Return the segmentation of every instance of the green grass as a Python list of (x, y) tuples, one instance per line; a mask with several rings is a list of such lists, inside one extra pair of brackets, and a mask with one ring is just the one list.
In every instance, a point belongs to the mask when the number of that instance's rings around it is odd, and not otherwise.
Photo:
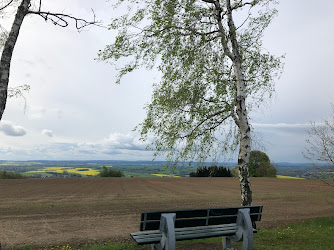
[[(254, 250), (277, 249), (287, 249), (291, 250), (308, 249), (334, 249), (334, 217), (332, 218), (319, 218), (305, 222), (291, 225), (286, 227), (268, 230), (263, 230), (259, 229), (258, 233), (254, 234)], [(209, 249), (221, 249), (220, 245), (221, 243), (221, 238), (212, 238), (210, 239), (196, 240), (179, 243), (180, 244), (198, 244), (203, 243), (217, 246)], [(232, 246), (241, 250), (242, 242), (232, 242)]]
[[(328, 249), (334, 249), (334, 217), (329, 218), (320, 218), (296, 224), (291, 224), (290, 226), (267, 230), (261, 230), (260, 228), (254, 236), (254, 250), (269, 249), (289, 249), (293, 250), (306, 249), (310, 250), (321, 249), (327, 250)], [(96, 245), (77, 248), (68, 246), (49, 248), (42, 248), (49, 250), (53, 249), (62, 250), (69, 249), (92, 250), (122, 250), (145, 249), (150, 249), (149, 246), (140, 247), (134, 244), (118, 243), (111, 243), (104, 245)], [(192, 246), (197, 245), (203, 245), (203, 248), (214, 250), (222, 249), (221, 244), (221, 237), (214, 238), (177, 242), (177, 247), (181, 249), (192, 249)], [(232, 246), (240, 250), (243, 242), (237, 242), (239, 243), (232, 242)], [(24, 248), (24, 250), (31, 250), (35, 248)]]
[[(69, 245), (62, 246), (58, 246), (46, 248), (38, 248), (38, 250), (131, 250), (148, 249), (148, 246), (142, 246), (142, 247), (135, 244), (119, 243), (110, 243), (102, 245), (97, 245), (78, 247), (72, 247)], [(37, 248), (26, 247), (24, 248), (21, 249), (23, 250), (34, 250)], [(12, 249), (15, 250), (17, 249)]]
[(320, 218), (310, 221), (299, 224), (294, 224), (290, 226), (282, 228), (270, 230), (261, 230), (255, 237), (255, 243), (254, 248), (259, 249), (268, 249), (268, 245), (272, 249), (334, 249), (334, 217), (332, 218)]

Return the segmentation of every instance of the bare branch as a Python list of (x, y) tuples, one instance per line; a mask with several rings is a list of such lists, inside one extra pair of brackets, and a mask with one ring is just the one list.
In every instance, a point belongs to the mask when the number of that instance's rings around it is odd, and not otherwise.
[(2, 7), (0, 7), (0, 11), (4, 9), (10, 5), (14, 0), (12, 0), (4, 6)]
[(27, 103), (26, 99), (24, 95), (25, 92), (29, 92), (30, 88), (30, 86), (28, 85), (22, 85), (17, 87), (11, 88), (9, 86), (8, 91), (8, 97), (10, 98), (14, 97), (19, 98), (23, 98), (24, 102), (24, 111), (26, 111), (27, 107)]
[(243, 26), (247, 21), (251, 15), (250, 10), (249, 8), (248, 16), (247, 17), (241, 25), (236, 28), (236, 30), (237, 30)]
[[(311, 128), (308, 132), (309, 137), (306, 141), (308, 145), (303, 153), (304, 158), (308, 159), (308, 160), (312, 161), (314, 168), (322, 172), (326, 178), (330, 177), (334, 177), (333, 173), (334, 167), (334, 120), (325, 120), (325, 124), (316, 124), (315, 122), (311, 122)], [(326, 162), (326, 165), (322, 167), (317, 166), (315, 162)], [(332, 103), (332, 115), (334, 119), (334, 106)], [(332, 185), (325, 181), (323, 181), (327, 184)]]
[[(27, 14), (35, 14), (40, 16), (46, 21), (50, 20), (53, 24), (62, 27), (67, 27), (68, 25), (68, 20), (66, 20), (66, 18), (74, 20), (76, 25), (76, 28), (78, 31), (87, 26), (92, 25), (97, 25), (102, 22), (96, 20), (96, 16), (93, 9), (92, 8), (93, 16), (93, 21), (86, 21), (85, 19), (77, 18), (73, 16), (66, 14), (60, 13), (56, 13), (40, 11), (33, 11), (29, 10)], [(41, 7), (40, 5), (39, 10)]]

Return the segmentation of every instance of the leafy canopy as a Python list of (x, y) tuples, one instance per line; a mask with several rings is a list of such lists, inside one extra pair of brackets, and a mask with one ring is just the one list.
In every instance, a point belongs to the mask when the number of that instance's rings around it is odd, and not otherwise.
[[(128, 12), (124, 15), (113, 19), (108, 28), (119, 31), (114, 42), (99, 53), (99, 60), (108, 61), (116, 65), (119, 73), (117, 79), (117, 84), (125, 74), (144, 66), (150, 70), (157, 64), (162, 76), (160, 82), (155, 83), (151, 103), (146, 106), (147, 116), (140, 126), (141, 134), (143, 140), (147, 139), (148, 134), (153, 133), (155, 138), (152, 144), (152, 149), (156, 150), (156, 155), (165, 154), (167, 160), (179, 161), (213, 159), (228, 150), (235, 150), (238, 145), (238, 128), (235, 124), (236, 116), (236, 79), (233, 68), (233, 62), (228, 52), (231, 51), (231, 33), (227, 21), (227, 1), (197, 0), (145, 0), (141, 1), (131, 0), (120, 0), (114, 7), (118, 8), (127, 7)], [(278, 11), (271, 6), (277, 2), (273, 0), (258, 0), (247, 3), (240, 1), (232, 1), (232, 10), (237, 25), (236, 35), (241, 55), (242, 69), (246, 84), (248, 110), (260, 106), (265, 99), (271, 96), (274, 90), (274, 80), (281, 72), (282, 68), (281, 57), (275, 57), (262, 48), (262, 34)], [(218, 14), (216, 4), (220, 5)]]
[(252, 177), (276, 177), (276, 172), (277, 172), (275, 167), (271, 165), (270, 160), (266, 153), (259, 151), (255, 150), (250, 152), (249, 165), (249, 175)]
[(124, 177), (124, 175), (122, 171), (118, 170), (116, 170), (110, 169), (105, 166), (103, 166), (102, 170), (100, 172), (99, 176), (102, 177)]

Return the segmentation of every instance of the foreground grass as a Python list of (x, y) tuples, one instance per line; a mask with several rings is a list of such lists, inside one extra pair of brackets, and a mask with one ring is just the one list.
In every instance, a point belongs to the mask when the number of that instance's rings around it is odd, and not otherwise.
[[(285, 227), (268, 230), (263, 230), (259, 229), (258, 233), (254, 235), (254, 250), (281, 249), (297, 250), (304, 249), (322, 249), (326, 250), (330, 249), (334, 249), (334, 217), (332, 218), (319, 218), (309, 221), (292, 225)], [(212, 246), (207, 249), (221, 249), (221, 238), (211, 238), (213, 239), (196, 240), (179, 243), (180, 246), (184, 245), (183, 249), (187, 249), (186, 244), (206, 244)], [(232, 242), (232, 246), (238, 249), (242, 248), (242, 242)]]
[(256, 236), (256, 249), (268, 249), (268, 245), (272, 249), (334, 249), (334, 217), (332, 218), (320, 218), (310, 221), (299, 224), (296, 224), (283, 228), (271, 230), (264, 230), (259, 233), (259, 237)]
[[(254, 249), (297, 249), (334, 249), (334, 217), (330, 218), (319, 218), (309, 221), (271, 230), (263, 230), (259, 229), (258, 233), (254, 236)], [(112, 243), (104, 245), (96, 245), (78, 248), (66, 246), (51, 248), (43, 248), (49, 250), (53, 249), (58, 250), (72, 249), (81, 250), (122, 250), (145, 249), (150, 249), (149, 246), (141, 247), (134, 244), (116, 243)], [(221, 244), (221, 237), (215, 238), (177, 242), (177, 249), (222, 249)], [(238, 243), (232, 242), (232, 244), (236, 249), (241, 249), (242, 243)], [(24, 248), (24, 250), (30, 250), (34, 248)]]

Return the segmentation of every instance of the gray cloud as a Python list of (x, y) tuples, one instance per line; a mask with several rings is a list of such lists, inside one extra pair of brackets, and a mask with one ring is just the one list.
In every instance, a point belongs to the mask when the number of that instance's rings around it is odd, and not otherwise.
[(256, 132), (265, 132), (284, 135), (293, 134), (304, 134), (306, 135), (307, 130), (309, 130), (312, 124), (308, 123), (300, 123), (290, 124), (284, 123), (270, 124), (252, 123), (253, 127)]
[(10, 136), (23, 136), (27, 133), (25, 129), (21, 126), (14, 125), (12, 122), (8, 121), (2, 121), (0, 125), (0, 131), (2, 131), (5, 135)]
[(266, 152), (272, 161), (277, 162), (281, 161), (298, 162), (306, 162), (302, 155), (305, 145), (305, 141), (308, 136), (307, 132), (310, 128), (312, 124), (308, 123), (252, 123), (254, 130), (254, 132), (260, 135), (260, 144), (266, 148)]
[[(60, 154), (64, 155), (64, 151), (73, 157), (77, 157), (81, 155), (90, 157), (94, 155), (94, 157), (97, 156), (101, 157), (113, 155), (133, 156), (135, 155), (144, 156), (142, 155), (152, 154), (152, 152), (146, 150), (146, 146), (150, 143), (148, 142), (143, 142), (139, 140), (139, 134), (131, 132), (133, 133), (121, 134), (123, 133), (113, 133), (107, 138), (103, 140), (92, 142), (52, 142), (48, 144), (41, 144), (35, 147), (33, 151), (37, 153)], [(53, 135), (51, 130), (44, 129), (42, 132), (43, 135), (49, 136)]]
[(41, 134), (44, 135), (48, 136), (49, 137), (53, 137), (53, 132), (51, 130), (45, 129), (43, 130), (42, 130)]

